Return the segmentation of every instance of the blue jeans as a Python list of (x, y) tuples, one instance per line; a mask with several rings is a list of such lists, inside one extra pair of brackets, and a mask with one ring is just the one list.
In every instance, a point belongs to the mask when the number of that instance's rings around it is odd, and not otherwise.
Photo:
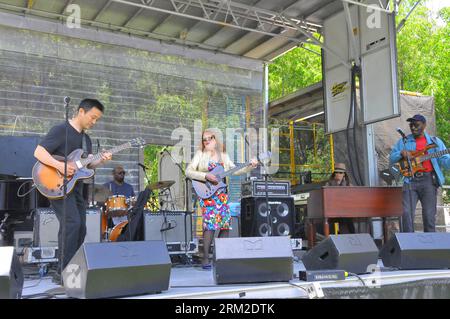
[(437, 208), (437, 189), (438, 187), (433, 172), (423, 173), (423, 176), (412, 178), (411, 183), (403, 185), (403, 213), (402, 220), (403, 232), (414, 232), (414, 219), (417, 202), (420, 201), (422, 205), (422, 213), (424, 232), (435, 232), (435, 225)]

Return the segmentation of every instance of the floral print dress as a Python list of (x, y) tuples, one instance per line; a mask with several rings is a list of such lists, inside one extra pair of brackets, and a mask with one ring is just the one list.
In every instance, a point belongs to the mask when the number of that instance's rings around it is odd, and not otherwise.
[[(206, 199), (199, 198), (199, 203), (202, 211), (203, 223), (203, 230), (231, 230), (231, 218), (230, 209), (228, 205), (228, 195), (226, 192), (226, 188), (223, 188), (216, 191), (210, 198)], [(208, 167), (208, 171), (212, 171), (218, 165), (223, 166), (223, 163), (221, 163), (210, 161)]]

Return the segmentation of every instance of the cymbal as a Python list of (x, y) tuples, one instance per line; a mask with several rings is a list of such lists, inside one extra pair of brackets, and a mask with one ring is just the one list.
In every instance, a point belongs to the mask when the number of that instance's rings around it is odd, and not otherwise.
[(167, 181), (159, 181), (155, 183), (149, 184), (148, 187), (150, 190), (161, 189), (168, 188), (175, 184), (175, 181), (171, 180)]
[(112, 192), (106, 187), (102, 185), (94, 185), (94, 201), (99, 202), (106, 202), (109, 196), (112, 196)]

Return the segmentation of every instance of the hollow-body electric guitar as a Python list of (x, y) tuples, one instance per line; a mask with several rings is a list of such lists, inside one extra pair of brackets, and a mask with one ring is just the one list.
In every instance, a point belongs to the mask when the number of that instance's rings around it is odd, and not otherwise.
[[(33, 167), (32, 174), (33, 182), (40, 193), (50, 199), (58, 199), (64, 197), (64, 174), (61, 173), (55, 168), (37, 161)], [(87, 165), (100, 159), (101, 157), (101, 153), (82, 159), (83, 149), (76, 149), (68, 155), (68, 163), (72, 163), (77, 169), (73, 176), (68, 176), (66, 189), (67, 194), (71, 192), (78, 180), (90, 178), (94, 175), (94, 169), (87, 169)], [(136, 138), (126, 143), (113, 148), (107, 151), (113, 154), (131, 147), (141, 147), (145, 145), (145, 141), (141, 138)], [(60, 162), (64, 162), (64, 157), (55, 155), (52, 156)]]
[[(204, 181), (192, 180), (192, 185), (196, 193), (199, 197), (204, 199), (209, 198), (219, 189), (227, 187), (227, 184), (223, 182), (223, 179), (239, 170), (248, 166), (252, 163), (247, 161), (247, 163), (239, 164), (233, 168), (226, 171), (224, 170), (223, 166), (217, 166), (211, 171), (208, 173), (215, 175), (218, 181), (219, 182), (215, 184), (209, 181)], [(270, 152), (266, 152), (268, 153), (261, 154), (258, 158), (259, 161), (266, 160), (264, 159), (270, 158), (271, 154)]]

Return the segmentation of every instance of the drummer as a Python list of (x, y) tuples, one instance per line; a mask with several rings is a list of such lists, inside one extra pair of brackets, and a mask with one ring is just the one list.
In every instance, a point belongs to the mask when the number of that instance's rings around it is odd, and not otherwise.
[[(128, 198), (134, 197), (135, 195), (132, 185), (128, 184), (124, 180), (126, 172), (122, 166), (118, 165), (112, 170), (113, 180), (103, 185), (111, 191), (112, 195), (122, 195)], [(122, 222), (123, 221), (127, 221), (127, 216), (123, 216), (119, 217), (112, 217), (112, 219), (114, 226)]]

